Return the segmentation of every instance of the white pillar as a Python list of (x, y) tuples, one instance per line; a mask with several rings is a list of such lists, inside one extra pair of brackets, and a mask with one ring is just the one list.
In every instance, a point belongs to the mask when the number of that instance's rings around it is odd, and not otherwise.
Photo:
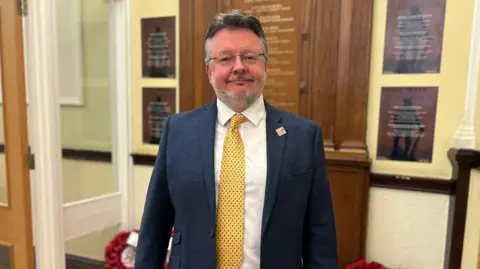
[(474, 127), (475, 105), (478, 88), (480, 65), (480, 0), (476, 0), (474, 5), (473, 25), (471, 38), (470, 53), (468, 77), (466, 98), (465, 105), (465, 111), (461, 123), (456, 132), (453, 138), (453, 147), (456, 148), (475, 149), (475, 132)]
[(35, 156), (35, 168), (32, 172), (33, 197), (32, 202), (33, 209), (36, 269), (65, 269), (65, 257), (63, 219), (63, 193), (61, 173), (60, 117), (60, 104), (58, 76), (57, 43), (56, 0), (29, 1), (29, 15), (25, 17), (26, 39), (26, 71), (28, 83), (29, 99), (29, 112), (32, 134), (30, 136)]
[(110, 39), (115, 41), (110, 43), (110, 81), (112, 112), (113, 117), (112, 126), (112, 138), (113, 142), (112, 151), (112, 162), (115, 168), (114, 175), (117, 180), (120, 192), (122, 196), (121, 203), (122, 218), (120, 230), (130, 230), (134, 228), (134, 224), (133, 173), (133, 162), (130, 156), (132, 131), (131, 128), (131, 79), (131, 63), (130, 59), (131, 51), (130, 42), (131, 38), (130, 23), (130, 0), (123, 0), (121, 1), (110, 1)]

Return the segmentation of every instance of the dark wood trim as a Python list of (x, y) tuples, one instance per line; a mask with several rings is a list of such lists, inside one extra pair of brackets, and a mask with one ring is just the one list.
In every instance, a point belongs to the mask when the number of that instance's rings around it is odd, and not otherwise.
[(81, 160), (97, 162), (112, 162), (112, 153), (110, 152), (102, 151), (86, 150), (72, 149), (68, 149), (64, 148), (66, 149), (62, 149), (62, 156), (64, 159), (77, 160)]
[(104, 267), (104, 261), (101, 261), (80, 256), (70, 254), (66, 254), (66, 269), (99, 269)]
[(357, 167), (357, 166), (366, 167), (370, 167), (371, 163), (371, 161), (367, 159), (365, 155), (356, 153), (346, 152), (342, 152), (327, 150), (329, 146), (325, 143), (326, 152), (327, 164), (330, 165), (354, 166)]
[[(111, 163), (112, 161), (112, 153), (107, 151), (88, 150), (78, 149), (73, 149), (65, 148), (63, 149), (62, 150), (62, 158), (64, 159), (75, 160), (82, 160), (96, 162), (106, 162)], [(4, 153), (4, 145), (0, 143), (0, 153)]]
[(456, 180), (446, 179), (441, 179), (421, 177), (413, 177), (397, 175), (385, 174), (379, 174), (371, 173), (371, 182), (370, 186), (375, 187), (404, 190), (424, 192), (431, 193), (446, 194), (450, 195), (455, 193), (456, 187)]
[(156, 160), (156, 156), (155, 155), (139, 154), (131, 154), (131, 157), (132, 155), (134, 165), (139, 165), (154, 166)]
[(468, 208), (468, 200), (470, 183), (471, 171), (472, 169), (480, 167), (480, 151), (461, 149), (455, 149), (451, 148), (448, 153), (448, 156), (452, 164), (453, 168), (452, 178), (457, 179), (457, 185), (455, 193), (450, 202), (447, 231), (445, 258), (445, 268), (452, 269), (460, 268), (462, 260), (465, 229), (466, 220)]
[[(350, 166), (348, 165), (359, 166), (368, 167), (370, 166), (370, 162), (368, 160), (351, 158), (346, 159), (346, 156), (343, 156), (343, 159), (339, 158), (338, 154), (333, 154), (331, 157), (328, 151), (327, 154), (327, 164), (330, 165), (341, 165)], [(131, 155), (133, 159), (133, 163), (136, 165), (142, 165), (153, 166), (155, 163), (156, 159), (156, 155), (145, 154), (141, 154), (133, 153), (135, 154), (131, 154)]]
[(456, 155), (454, 156), (457, 162), (465, 165), (470, 167), (471, 168), (480, 169), (480, 151), (476, 150), (462, 149), (456, 151)]

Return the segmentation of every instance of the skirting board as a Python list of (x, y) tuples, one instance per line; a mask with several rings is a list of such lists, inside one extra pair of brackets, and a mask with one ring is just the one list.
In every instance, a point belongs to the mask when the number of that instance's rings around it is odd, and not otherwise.
[(97, 260), (79, 256), (74, 255), (70, 254), (66, 254), (66, 269), (99, 269), (103, 268), (105, 262)]

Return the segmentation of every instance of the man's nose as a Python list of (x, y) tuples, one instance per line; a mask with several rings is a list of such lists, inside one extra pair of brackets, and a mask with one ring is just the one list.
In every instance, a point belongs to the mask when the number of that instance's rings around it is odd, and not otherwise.
[(237, 74), (238, 73), (244, 73), (246, 70), (246, 68), (244, 64), (241, 56), (237, 56), (234, 61), (233, 72)]

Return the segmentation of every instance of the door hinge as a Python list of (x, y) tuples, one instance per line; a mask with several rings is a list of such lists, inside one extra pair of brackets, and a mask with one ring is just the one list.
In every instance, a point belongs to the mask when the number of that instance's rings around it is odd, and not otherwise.
[(35, 155), (31, 153), (29, 153), (27, 157), (27, 165), (28, 169), (33, 170), (35, 169)]
[(17, 0), (17, 9), (18, 15), (24, 17), (28, 15), (28, 0)]

